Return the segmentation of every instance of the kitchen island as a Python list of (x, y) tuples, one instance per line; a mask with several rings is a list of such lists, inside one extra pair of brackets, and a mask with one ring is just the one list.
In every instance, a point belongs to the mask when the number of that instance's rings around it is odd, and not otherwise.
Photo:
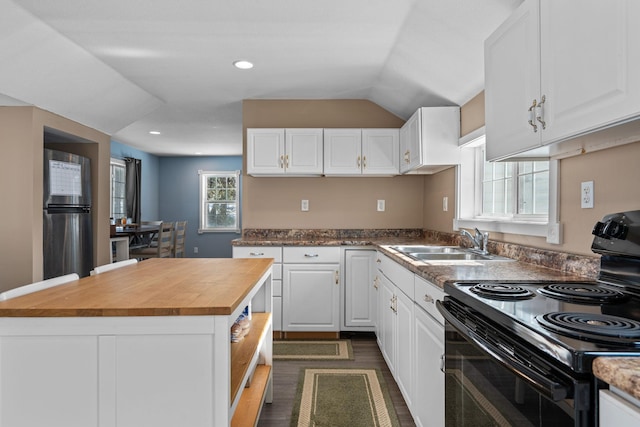
[[(271, 402), (272, 329), (271, 324), (271, 259), (150, 259), (137, 264), (79, 280), (0, 303), (0, 426), (155, 426), (206, 426), (251, 425), (244, 417), (257, 419), (263, 401)], [(239, 343), (230, 343), (230, 327), (248, 305), (253, 307), (250, 333)]]

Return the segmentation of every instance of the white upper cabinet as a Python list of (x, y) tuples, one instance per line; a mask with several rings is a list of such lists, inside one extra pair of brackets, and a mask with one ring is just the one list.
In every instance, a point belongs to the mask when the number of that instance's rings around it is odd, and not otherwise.
[(638, 118), (640, 114), (640, 27), (636, 24), (640, 19), (640, 2), (633, 0), (590, 1), (578, 0), (526, 0), (512, 15), (485, 43), (485, 90), (487, 158), (491, 160), (499, 159), (541, 147), (547, 147), (539, 154), (550, 154), (548, 145)]
[(398, 175), (399, 167), (399, 129), (324, 129), (324, 175), (331, 176), (375, 175), (380, 176)]
[(400, 130), (400, 173), (435, 173), (459, 163), (460, 155), (458, 144), (460, 129), (460, 107), (421, 107), (413, 114)]
[(362, 170), (362, 133), (361, 129), (343, 129), (324, 129), (324, 171), (325, 175), (360, 175)]
[(306, 176), (321, 175), (323, 171), (323, 129), (306, 129), (302, 128), (282, 129), (270, 129), (247, 129), (247, 174), (252, 175), (277, 175)]

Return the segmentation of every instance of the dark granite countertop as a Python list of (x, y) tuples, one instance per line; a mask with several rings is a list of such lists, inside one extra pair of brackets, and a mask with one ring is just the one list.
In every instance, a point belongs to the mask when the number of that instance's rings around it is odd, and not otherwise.
[(640, 357), (599, 357), (594, 360), (593, 365), (593, 372), (598, 378), (612, 386), (617, 388), (639, 400), (640, 398)]
[(460, 236), (450, 233), (404, 233), (400, 232), (384, 233), (354, 233), (344, 236), (330, 232), (296, 233), (268, 233), (246, 236), (231, 242), (235, 246), (372, 246), (418, 275), (442, 288), (445, 282), (452, 281), (473, 280), (484, 281), (488, 280), (519, 281), (539, 280), (546, 281), (578, 281), (596, 278), (599, 265), (599, 258), (582, 256), (490, 241), (489, 252), (514, 259), (506, 262), (490, 261), (476, 261), (449, 263), (429, 263), (414, 260), (392, 249), (396, 245), (461, 245)]

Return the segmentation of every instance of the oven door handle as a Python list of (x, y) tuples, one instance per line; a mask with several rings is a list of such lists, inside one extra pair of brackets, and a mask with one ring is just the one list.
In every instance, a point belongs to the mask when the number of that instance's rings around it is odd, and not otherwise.
[(504, 351), (488, 342), (467, 327), (448, 311), (441, 301), (436, 301), (436, 306), (447, 322), (451, 324), (456, 330), (471, 341), (513, 374), (525, 381), (546, 397), (554, 401), (559, 401), (567, 398), (570, 394), (570, 387), (545, 376), (541, 373), (526, 366), (516, 359)]

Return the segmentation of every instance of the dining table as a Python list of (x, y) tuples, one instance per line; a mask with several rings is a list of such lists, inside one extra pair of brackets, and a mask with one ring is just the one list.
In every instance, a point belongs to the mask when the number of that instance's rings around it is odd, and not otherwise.
[(148, 246), (158, 232), (160, 227), (160, 223), (155, 224), (128, 224), (115, 227), (115, 233), (112, 233), (111, 237), (129, 237), (129, 247), (137, 247)]
[[(157, 258), (147, 260), (5, 301), (0, 302), (0, 391), (0, 426), (19, 425), (63, 425), (69, 427), (144, 425), (201, 427), (249, 425), (244, 418), (249, 413), (259, 414), (261, 404), (272, 400), (272, 259)], [(250, 316), (250, 330), (241, 342), (231, 342), (231, 328), (240, 316)]]

